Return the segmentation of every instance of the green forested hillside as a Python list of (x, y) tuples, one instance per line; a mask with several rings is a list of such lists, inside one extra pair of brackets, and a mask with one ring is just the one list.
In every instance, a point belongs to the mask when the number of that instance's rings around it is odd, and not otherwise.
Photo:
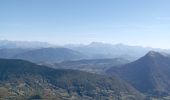
[(4, 99), (5, 98), (11, 98), (12, 100), (17, 99), (41, 98), (48, 99), (52, 99), (52, 98), (64, 100), (106, 100), (104, 99), (116, 100), (120, 99), (125, 100), (133, 100), (131, 99), (138, 100), (144, 98), (141, 94), (129, 85), (123, 81), (115, 77), (110, 78), (110, 77), (103, 76), (95, 74), (91, 74), (86, 72), (71, 70), (57, 70), (43, 66), (39, 66), (35, 64), (26, 61), (20, 60), (10, 60), (0, 59), (0, 97)]

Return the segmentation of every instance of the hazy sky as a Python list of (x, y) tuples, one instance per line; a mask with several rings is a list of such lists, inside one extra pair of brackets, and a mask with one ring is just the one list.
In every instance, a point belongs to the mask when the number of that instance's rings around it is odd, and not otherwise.
[(87, 44), (93, 41), (111, 43), (123, 43), (131, 45), (138, 45), (155, 47), (166, 48), (170, 48), (170, 0), (0, 0), (0, 39), (17, 40), (23, 40), (44, 41), (57, 44), (78, 43), (83, 43)]

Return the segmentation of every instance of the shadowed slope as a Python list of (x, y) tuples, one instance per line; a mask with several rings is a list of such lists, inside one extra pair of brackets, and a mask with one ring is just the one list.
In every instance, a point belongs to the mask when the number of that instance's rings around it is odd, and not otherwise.
[(90, 74), (90, 73), (72, 70), (57, 70), (50, 68), (42, 66), (39, 66), (35, 64), (26, 61), (20, 60), (8, 60), (0, 59), (0, 92), (9, 91), (4, 94), (0, 94), (1, 98), (13, 98), (21, 99), (30, 97), (31, 98), (36, 97), (48, 99), (52, 98), (63, 99), (68, 99), (81, 100), (79, 99), (85, 100), (89, 100), (94, 99), (92, 100), (107, 99), (126, 99), (124, 100), (133, 99), (141, 99), (144, 97), (129, 85), (124, 82), (116, 77), (112, 77), (112, 78), (95, 74)]
[(112, 74), (116, 74), (127, 81), (127, 82), (131, 83), (134, 87), (142, 92), (147, 93), (151, 95), (158, 96), (162, 96), (169, 95), (170, 91), (170, 60), (169, 56), (166, 56), (161, 54), (157, 52), (151, 51), (143, 57), (138, 60), (131, 63), (125, 65), (119, 68), (112, 68), (107, 71), (107, 73)]

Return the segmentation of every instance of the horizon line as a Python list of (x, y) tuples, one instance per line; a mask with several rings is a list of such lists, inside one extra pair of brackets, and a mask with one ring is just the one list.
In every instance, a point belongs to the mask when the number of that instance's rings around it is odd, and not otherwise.
[(62, 44), (54, 43), (46, 41), (32, 40), (14, 40), (4, 39), (0, 39), (0, 41), (16, 42), (25, 42), (32, 43), (30, 42), (44, 43), (55, 46), (66, 46), (73, 45), (78, 46), (82, 45), (87, 46), (93, 44), (94, 43), (98, 44), (97, 43), (101, 44), (110, 45), (122, 45), (134, 47), (140, 47), (144, 48), (159, 49), (170, 50), (170, 48), (165, 48), (157, 47), (147, 46), (139, 45), (127, 44), (119, 42), (117, 43), (112, 43), (100, 41), (93, 41), (86, 43), (66, 43)]

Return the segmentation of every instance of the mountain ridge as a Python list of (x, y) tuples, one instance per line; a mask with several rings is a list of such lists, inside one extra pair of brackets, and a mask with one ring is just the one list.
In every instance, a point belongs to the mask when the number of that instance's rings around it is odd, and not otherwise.
[(86, 55), (85, 55), (74, 50), (73, 50), (66, 48), (41, 48), (39, 49), (31, 50), (27, 52), (22, 53), (14, 56), (13, 58), (16, 59), (21, 59), (26, 60), (37, 63), (44, 63), (42, 62), (46, 63), (44, 62), (51, 63), (58, 62), (66, 60), (71, 60), (82, 59), (86, 57)]
[(150, 51), (149, 53), (137, 60), (133, 62), (122, 66), (118, 68), (112, 68), (107, 71), (107, 73), (114, 74), (115, 74), (122, 78), (128, 82), (138, 90), (142, 92), (153, 96), (157, 96), (159, 97), (169, 95), (170, 89), (169, 87), (170, 83), (168, 76), (169, 78), (170, 76), (170, 58), (159, 53), (154, 51)]
[(23, 48), (21, 49), (28, 48), (43, 48), (47, 47), (45, 48), (49, 47), (53, 47), (56, 46), (46, 42), (32, 41), (18, 41), (4, 40), (0, 40), (0, 48)]
[(12, 99), (26, 99), (30, 97), (37, 97), (47, 99), (58, 99), (63, 100), (67, 99), (82, 100), (86, 100), (111, 99), (109, 100), (116, 99), (131, 100), (132, 98), (135, 99), (141, 100), (145, 97), (132, 87), (123, 81), (118, 78), (114, 77), (109, 77), (101, 75), (93, 74), (85, 72), (73, 70), (69, 70), (59, 69), (58, 70), (46, 67), (47, 66), (40, 66), (33, 63), (28, 62), (28, 61), (12, 59), (0, 59), (0, 93), (4, 94), (0, 94), (1, 98)]

